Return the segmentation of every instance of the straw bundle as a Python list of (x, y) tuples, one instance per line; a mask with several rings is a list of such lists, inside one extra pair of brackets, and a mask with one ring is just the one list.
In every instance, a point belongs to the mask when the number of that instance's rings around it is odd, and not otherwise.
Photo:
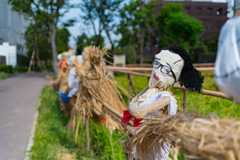
[[(169, 140), (171, 140), (175, 146), (176, 151), (180, 150), (181, 151), (190, 158), (198, 158), (200, 157), (204, 159), (215, 160), (240, 160), (240, 121), (233, 120), (227, 119), (219, 119), (211, 117), (203, 117), (197, 114), (190, 114), (186, 112), (178, 113), (173, 116), (167, 116), (165, 115), (151, 118), (147, 118), (148, 120), (137, 129), (136, 135), (134, 135), (132, 139), (131, 146), (136, 145), (136, 154), (139, 159), (144, 160), (149, 157), (149, 153), (160, 153), (160, 146), (166, 149), (164, 145), (169, 144)], [(177, 157), (177, 152), (175, 152), (175, 157)]]
[[(110, 115), (108, 115), (104, 108), (103, 103), (106, 103), (114, 109), (120, 113), (123, 113), (124, 108), (125, 108), (121, 101), (119, 98), (119, 95), (121, 99), (121, 95), (117, 89), (119, 87), (115, 81), (108, 78), (109, 72), (105, 68), (105, 59), (103, 58), (107, 53), (108, 48), (105, 46), (101, 51), (99, 47), (92, 46), (84, 48), (83, 62), (82, 65), (76, 65), (77, 74), (80, 78), (80, 82), (79, 86), (77, 102), (76, 109), (77, 114), (84, 118), (91, 118), (96, 115), (105, 119), (106, 121), (106, 125), (110, 132), (121, 126), (115, 121), (113, 119)], [(120, 89), (124, 90), (123, 88)], [(127, 91), (124, 92), (127, 93)]]

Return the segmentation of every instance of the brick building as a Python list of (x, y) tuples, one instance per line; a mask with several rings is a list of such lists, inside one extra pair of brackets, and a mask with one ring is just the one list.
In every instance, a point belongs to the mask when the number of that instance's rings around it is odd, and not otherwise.
[[(207, 39), (215, 37), (218, 37), (220, 30), (223, 25), (227, 20), (227, 13), (228, 7), (227, 2), (223, 3), (207, 1), (201, 0), (203, 1), (190, 1), (184, 0), (186, 1), (162, 1), (158, 2), (158, 4), (155, 10), (154, 9), (154, 14), (158, 14), (163, 6), (167, 3), (181, 3), (183, 6), (184, 11), (190, 16), (197, 19), (201, 20), (204, 27), (204, 33), (201, 39)], [(149, 57), (149, 58), (153, 55), (159, 52), (157, 47), (153, 47), (150, 52), (148, 51), (147, 57)]]

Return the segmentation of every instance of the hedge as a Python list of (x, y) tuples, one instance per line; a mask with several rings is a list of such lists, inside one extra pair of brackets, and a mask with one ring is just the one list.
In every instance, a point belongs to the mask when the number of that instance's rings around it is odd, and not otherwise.
[(12, 73), (12, 65), (0, 65), (0, 72), (11, 73)]

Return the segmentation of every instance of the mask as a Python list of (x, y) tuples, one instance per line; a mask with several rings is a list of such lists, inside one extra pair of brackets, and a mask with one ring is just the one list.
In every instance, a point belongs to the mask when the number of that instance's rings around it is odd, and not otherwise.
[(184, 65), (184, 61), (178, 54), (171, 52), (168, 50), (162, 50), (160, 53), (155, 56), (155, 60), (153, 62), (153, 68), (151, 76), (149, 82), (149, 87), (152, 88), (163, 88), (165, 89), (172, 85), (177, 81), (180, 76)]

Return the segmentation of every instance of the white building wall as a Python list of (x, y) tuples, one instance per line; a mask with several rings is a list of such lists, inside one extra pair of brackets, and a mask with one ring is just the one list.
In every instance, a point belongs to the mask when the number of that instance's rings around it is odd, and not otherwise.
[(0, 56), (5, 56), (6, 58), (6, 64), (8, 65), (12, 65), (14, 67), (18, 66), (17, 65), (17, 57), (16, 46), (14, 45), (9, 45), (9, 43), (5, 42), (1, 45), (0, 46)]
[(18, 13), (11, 10), (11, 6), (8, 4), (8, 0), (0, 0), (0, 43), (7, 42), (16, 45), (17, 49), (17, 54), (24, 55), (26, 54), (26, 50), (24, 37), (23, 35), (26, 29), (26, 28), (29, 24), (29, 22), (25, 19), (23, 15), (21, 15)]

